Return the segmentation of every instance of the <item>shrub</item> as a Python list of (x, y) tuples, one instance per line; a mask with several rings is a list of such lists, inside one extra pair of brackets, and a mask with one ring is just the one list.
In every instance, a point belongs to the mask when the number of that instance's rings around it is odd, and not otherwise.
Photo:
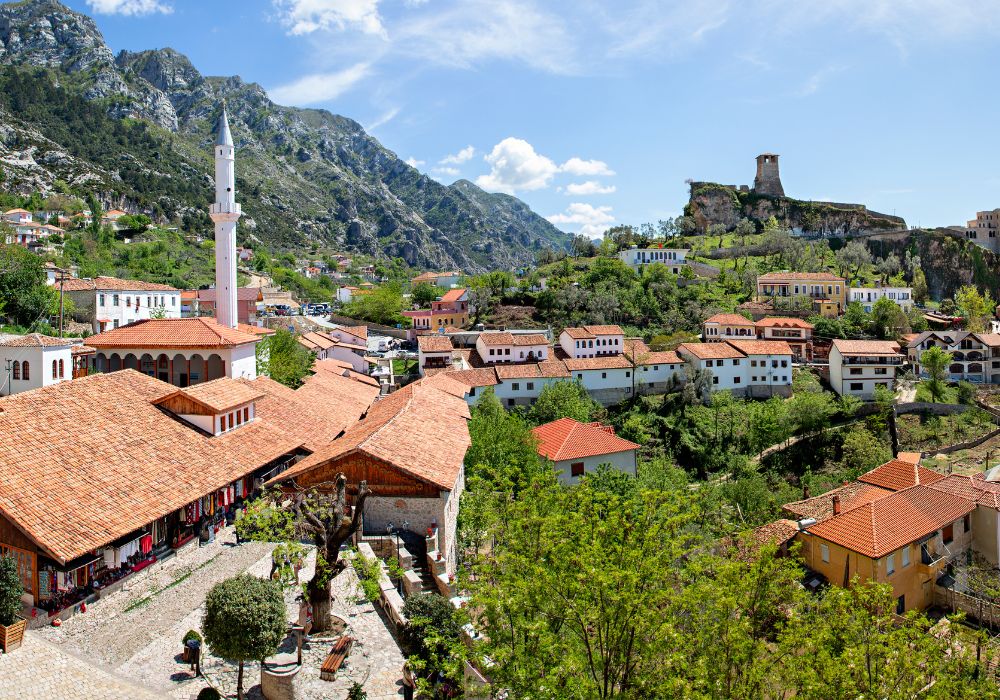
[(183, 636), (182, 642), (186, 645), (189, 641), (193, 640), (202, 641), (202, 637), (200, 633), (194, 630), (190, 630)]
[(221, 694), (215, 688), (207, 687), (200, 691), (196, 699), (197, 700), (222, 700)]
[(8, 626), (14, 623), (16, 618), (20, 613), (22, 609), (21, 597), (24, 592), (16, 561), (13, 557), (0, 556), (0, 625)]
[(403, 631), (403, 638), (407, 645), (419, 654), (424, 650), (425, 641), (433, 632), (440, 638), (451, 640), (459, 640), (461, 629), (456, 610), (450, 602), (442, 596), (437, 594), (409, 596), (404, 603), (403, 612), (409, 621)]

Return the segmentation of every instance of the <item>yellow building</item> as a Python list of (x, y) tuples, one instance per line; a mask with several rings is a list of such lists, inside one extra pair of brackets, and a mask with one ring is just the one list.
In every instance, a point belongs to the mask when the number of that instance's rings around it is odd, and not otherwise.
[(772, 272), (759, 276), (757, 282), (757, 301), (772, 301), (776, 310), (781, 310), (792, 306), (795, 298), (806, 298), (811, 300), (812, 309), (824, 316), (836, 317), (846, 310), (847, 286), (845, 279), (826, 272)]

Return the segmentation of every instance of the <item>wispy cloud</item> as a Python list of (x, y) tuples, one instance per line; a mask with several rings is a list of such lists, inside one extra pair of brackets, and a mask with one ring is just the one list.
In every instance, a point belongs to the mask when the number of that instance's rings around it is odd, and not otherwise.
[(400, 112), (400, 107), (393, 107), (383, 113), (372, 122), (364, 127), (366, 131), (371, 131), (393, 120)]
[(378, 10), (379, 0), (273, 0), (279, 19), (287, 28), (288, 33), (292, 35), (303, 35), (323, 30), (333, 30), (358, 29), (364, 33), (386, 38), (386, 31)]
[(565, 212), (546, 217), (552, 224), (579, 226), (579, 234), (595, 237), (601, 235), (615, 220), (610, 206), (602, 206), (596, 207), (590, 204), (577, 202), (569, 205)]
[(300, 106), (320, 103), (334, 99), (350, 89), (370, 74), (371, 68), (368, 63), (359, 63), (340, 71), (307, 75), (290, 83), (272, 88), (268, 92), (272, 100), (278, 103)]
[(608, 167), (607, 163), (599, 160), (586, 160), (576, 157), (572, 157), (560, 166), (560, 170), (567, 173), (578, 176), (612, 176), (616, 173)]
[(471, 144), (456, 153), (446, 156), (439, 161), (440, 164), (451, 164), (458, 165), (466, 162), (470, 160), (474, 157), (476, 150)]
[(617, 191), (615, 185), (603, 185), (597, 181), (591, 180), (580, 183), (569, 183), (563, 190), (566, 195), (574, 196), (601, 195), (611, 194)]
[(839, 65), (827, 65), (809, 75), (805, 81), (795, 93), (801, 97), (812, 95), (820, 91), (826, 81), (832, 76), (844, 70), (846, 67)]
[(87, 0), (87, 4), (91, 11), (98, 14), (115, 14), (129, 16), (140, 16), (158, 13), (163, 14), (172, 14), (173, 8), (171, 4), (154, 0)]
[(415, 157), (411, 156), (404, 161), (413, 168), (418, 168), (425, 165), (426, 161), (416, 159)]

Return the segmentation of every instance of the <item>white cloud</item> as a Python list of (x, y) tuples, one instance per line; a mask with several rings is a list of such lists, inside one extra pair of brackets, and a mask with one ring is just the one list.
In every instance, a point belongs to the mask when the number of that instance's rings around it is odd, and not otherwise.
[(452, 167), (437, 167), (431, 171), (436, 174), (445, 176), (454, 177), (458, 176), (460, 172), (459, 169)]
[(273, 88), (267, 92), (275, 103), (302, 106), (332, 100), (345, 92), (370, 74), (370, 65), (366, 63), (360, 63), (341, 71), (335, 72), (306, 75), (290, 83)]
[(491, 172), (476, 179), (476, 184), (487, 190), (513, 193), (519, 190), (536, 190), (545, 188), (560, 169), (551, 159), (536, 152), (532, 145), (525, 140), (512, 137), (507, 137), (497, 144), (484, 158), (491, 167)]
[(425, 161), (416, 159), (416, 158), (411, 156), (404, 161), (413, 168), (418, 168), (425, 165)]
[(610, 194), (616, 192), (616, 187), (612, 185), (605, 186), (594, 180), (591, 180), (580, 183), (571, 183), (566, 186), (564, 190), (565, 194), (575, 196)]
[(157, 13), (168, 14), (172, 13), (173, 9), (171, 5), (157, 0), (86, 0), (91, 11), (100, 14), (117, 14), (129, 16), (139, 16)]
[(386, 37), (386, 31), (378, 10), (379, 0), (273, 0), (279, 19), (288, 29), (290, 35), (304, 35), (323, 30), (337, 30), (356, 29), (365, 34)]
[(564, 213), (552, 215), (546, 217), (550, 222), (556, 225), (575, 225), (580, 226), (579, 233), (592, 237), (601, 235), (615, 220), (610, 206), (595, 206), (585, 203), (571, 203)]
[(475, 155), (476, 150), (471, 144), (454, 154), (449, 155), (438, 161), (442, 164), (461, 164), (467, 162)]
[(387, 123), (396, 117), (400, 111), (400, 107), (392, 107), (381, 115), (374, 121), (364, 127), (366, 131), (371, 131)]
[(577, 176), (612, 176), (616, 173), (609, 168), (605, 162), (597, 160), (584, 160), (577, 157), (572, 157), (560, 166), (561, 171)]

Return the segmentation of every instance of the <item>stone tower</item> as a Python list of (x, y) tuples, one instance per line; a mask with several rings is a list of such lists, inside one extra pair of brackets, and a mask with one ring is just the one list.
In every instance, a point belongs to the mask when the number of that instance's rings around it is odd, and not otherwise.
[(784, 193), (779, 174), (778, 154), (766, 153), (756, 156), (757, 167), (753, 190), (758, 194), (783, 197)]
[(217, 126), (217, 136), (214, 147), (215, 166), (216, 202), (210, 206), (210, 217), (215, 225), (216, 301), (216, 319), (219, 324), (233, 328), (237, 326), (236, 226), (241, 214), (241, 206), (235, 202), (235, 162), (234, 145), (229, 127), (226, 109), (225, 104)]

